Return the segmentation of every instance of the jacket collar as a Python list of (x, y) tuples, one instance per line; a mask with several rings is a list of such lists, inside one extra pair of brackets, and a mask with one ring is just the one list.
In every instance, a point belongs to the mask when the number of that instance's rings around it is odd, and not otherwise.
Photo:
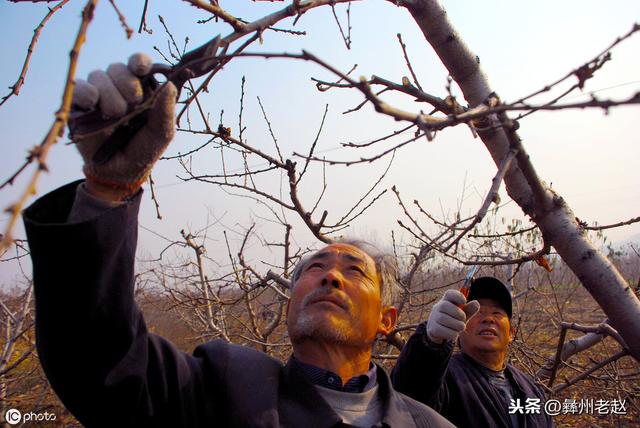
[(280, 421), (282, 426), (299, 426), (301, 421), (307, 421), (306, 427), (332, 427), (341, 422), (341, 419), (326, 402), (321, 396), (313, 385), (307, 381), (301, 368), (289, 360), (283, 369), (283, 381), (281, 385), (279, 404)]
[(378, 390), (382, 401), (384, 410), (383, 415), (383, 425), (390, 427), (416, 427), (415, 422), (408, 409), (401, 395), (392, 388), (390, 379), (386, 371), (377, 365), (377, 376), (379, 388)]
[[(332, 427), (340, 423), (341, 419), (319, 394), (315, 386), (307, 381), (301, 369), (289, 359), (283, 370), (284, 381), (282, 385), (281, 398), (279, 405), (282, 425), (289, 426), (292, 422), (309, 421), (306, 425), (310, 427)], [(376, 374), (378, 382), (378, 392), (383, 405), (383, 426), (392, 427), (415, 427), (415, 423), (401, 395), (392, 388), (390, 379), (385, 370), (376, 365), (377, 370)]]

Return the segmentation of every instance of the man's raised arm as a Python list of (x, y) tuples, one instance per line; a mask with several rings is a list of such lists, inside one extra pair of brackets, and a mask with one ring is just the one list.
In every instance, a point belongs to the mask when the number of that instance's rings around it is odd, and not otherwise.
[(447, 396), (448, 392), (444, 378), (452, 352), (454, 344), (460, 332), (464, 330), (466, 320), (478, 311), (479, 305), (477, 301), (467, 303), (463, 294), (456, 290), (448, 290), (439, 302), (434, 305), (426, 323), (420, 324), (403, 349), (392, 372), (391, 376), (395, 389), (440, 411), (448, 402)]
[(204, 387), (201, 364), (198, 359), (178, 351), (165, 340), (148, 333), (141, 313), (134, 301), (134, 264), (137, 239), (137, 219), (140, 200), (140, 187), (174, 135), (176, 87), (170, 82), (158, 89), (150, 108), (141, 119), (141, 127), (124, 141), (115, 141), (121, 148), (105, 158), (96, 154), (107, 144), (114, 144), (114, 129), (100, 130), (145, 101), (140, 76), (149, 71), (150, 59), (134, 55), (127, 66), (123, 64), (111, 65), (106, 72), (98, 71), (91, 73), (87, 82), (78, 82), (74, 97), (75, 110), (71, 122), (72, 137), (83, 158), (86, 181), (69, 184), (41, 198), (25, 211), (24, 218), (33, 261), (36, 302), (36, 332), (39, 357), (49, 381), (67, 408), (86, 426), (197, 426), (199, 421), (208, 420), (223, 399)]

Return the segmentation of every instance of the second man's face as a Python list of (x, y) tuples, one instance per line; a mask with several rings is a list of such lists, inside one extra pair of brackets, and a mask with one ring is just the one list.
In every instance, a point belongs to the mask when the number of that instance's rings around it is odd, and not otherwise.
[(504, 309), (494, 300), (482, 298), (478, 300), (481, 306), (479, 311), (467, 322), (465, 330), (460, 335), (460, 340), (462, 348), (466, 353), (471, 354), (478, 352), (506, 352), (507, 348), (512, 340), (510, 321)]

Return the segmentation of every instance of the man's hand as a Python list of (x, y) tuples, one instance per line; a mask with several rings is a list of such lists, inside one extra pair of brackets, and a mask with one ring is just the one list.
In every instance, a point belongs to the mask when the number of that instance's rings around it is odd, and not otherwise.
[(78, 80), (73, 95), (73, 110), (70, 125), (73, 140), (84, 160), (83, 172), (87, 178), (86, 187), (88, 191), (98, 197), (108, 200), (117, 201), (137, 192), (174, 136), (175, 132), (175, 108), (177, 88), (169, 81), (159, 89), (152, 107), (146, 114), (146, 122), (136, 133), (128, 137), (120, 149), (104, 163), (96, 162), (94, 156), (115, 129), (97, 133), (88, 132), (73, 119), (88, 110), (97, 110), (105, 125), (92, 123), (92, 128), (101, 129), (124, 115), (144, 100), (143, 86), (140, 79), (151, 71), (151, 59), (143, 54), (135, 54), (129, 59), (128, 66), (120, 63), (110, 65), (106, 71), (95, 71), (89, 74), (87, 81)]
[(427, 334), (430, 340), (435, 343), (440, 344), (446, 341), (455, 341), (460, 333), (465, 329), (467, 320), (473, 316), (480, 308), (479, 302), (475, 300), (467, 303), (464, 295), (459, 290), (447, 290), (441, 300), (433, 306), (427, 322)]

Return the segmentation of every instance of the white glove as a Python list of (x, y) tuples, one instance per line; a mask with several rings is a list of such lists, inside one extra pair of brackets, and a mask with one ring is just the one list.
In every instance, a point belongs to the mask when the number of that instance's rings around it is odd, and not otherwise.
[(447, 290), (441, 300), (434, 305), (429, 316), (426, 329), (428, 337), (434, 343), (440, 344), (446, 341), (455, 341), (460, 333), (465, 329), (467, 320), (473, 316), (480, 308), (479, 302), (475, 300), (467, 303), (463, 294), (457, 290)]
[[(100, 129), (121, 117), (144, 100), (143, 82), (139, 79), (151, 71), (151, 58), (143, 54), (135, 54), (129, 60), (128, 65), (120, 63), (111, 64), (106, 72), (98, 70), (89, 74), (88, 81), (78, 80), (73, 95), (73, 109), (70, 124), (73, 139), (85, 162), (83, 170), (88, 180), (99, 185), (132, 193), (136, 191), (146, 179), (154, 164), (160, 157), (175, 134), (175, 108), (177, 89), (170, 81), (161, 89), (147, 115), (144, 124), (137, 132), (117, 141), (123, 141), (122, 147), (105, 163), (94, 162), (94, 155), (115, 130), (96, 133), (87, 132), (88, 127)], [(93, 110), (96, 120), (92, 123), (84, 123), (79, 120), (74, 122), (74, 117), (82, 116), (84, 110)], [(91, 135), (82, 139), (83, 134)]]

